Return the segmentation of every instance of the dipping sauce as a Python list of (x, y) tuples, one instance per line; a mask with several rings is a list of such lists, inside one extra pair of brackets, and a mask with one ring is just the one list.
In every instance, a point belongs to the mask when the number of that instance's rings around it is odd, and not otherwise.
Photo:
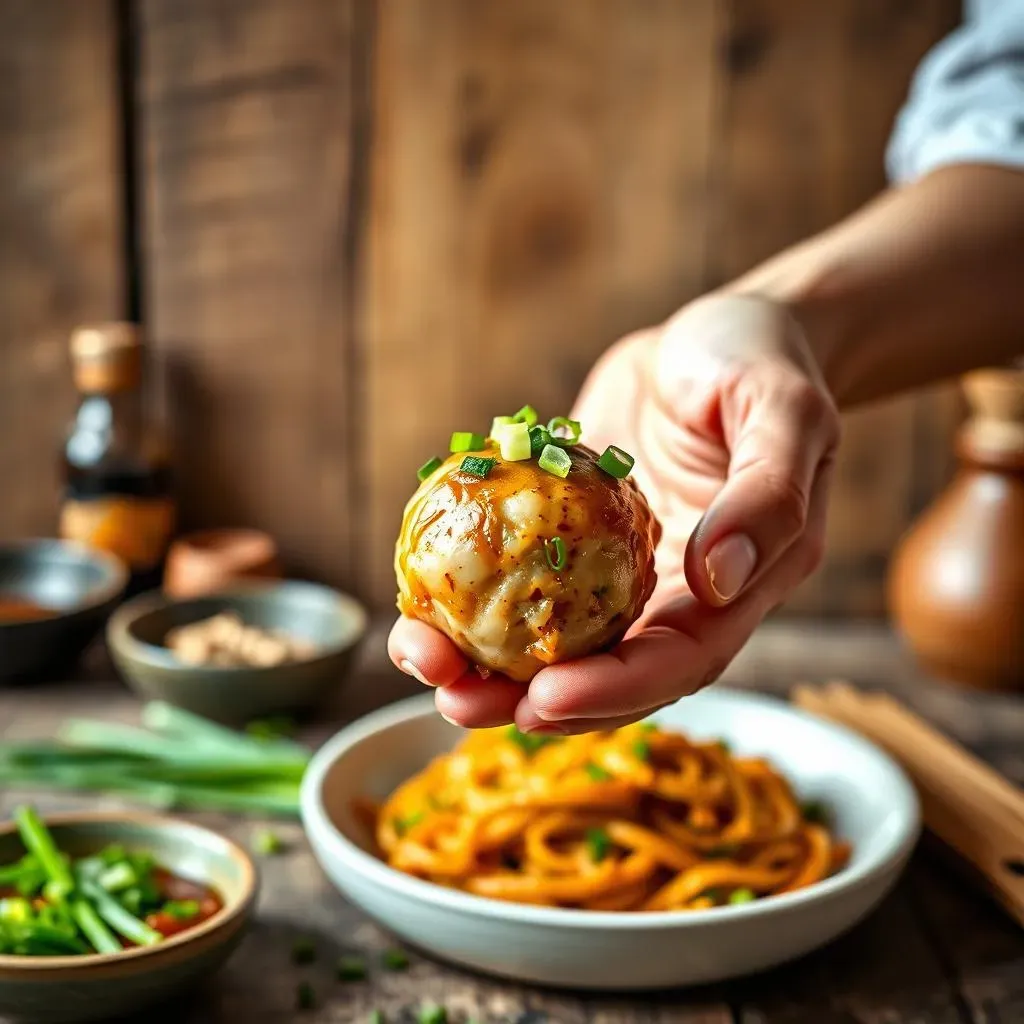
[(28, 600), (12, 595), (7, 595), (0, 593), (0, 624), (16, 623), (48, 619), (60, 614), (57, 610), (40, 605)]

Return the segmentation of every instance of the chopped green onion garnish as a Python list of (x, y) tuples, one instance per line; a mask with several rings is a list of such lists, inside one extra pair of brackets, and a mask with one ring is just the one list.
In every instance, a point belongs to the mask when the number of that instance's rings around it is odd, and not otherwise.
[(539, 464), (540, 468), (558, 477), (563, 478), (567, 477), (572, 465), (570, 456), (561, 448), (549, 443), (544, 446), (539, 457)]
[[(297, 729), (295, 720), (289, 716), (280, 715), (262, 719), (252, 720), (245, 725), (245, 733), (255, 739), (269, 742), (293, 736)], [(440, 460), (436, 461), (440, 464)]]
[(444, 1007), (431, 1003), (427, 1003), (422, 1006), (418, 1012), (416, 1020), (418, 1024), (447, 1024), (447, 1013)]
[(296, 992), (296, 1007), (300, 1010), (313, 1010), (316, 1006), (316, 997), (315, 992), (311, 984), (307, 981), (303, 981), (297, 985)]
[(634, 458), (626, 452), (613, 445), (609, 445), (598, 459), (598, 466), (606, 473), (617, 479), (623, 479), (629, 475), (635, 463)]
[(813, 800), (805, 802), (802, 806), (802, 815), (805, 821), (816, 824), (827, 825), (829, 820), (829, 815), (827, 807), (820, 801)]
[(371, 1011), (367, 1018), (367, 1024), (386, 1024), (385, 1017), (382, 1011), (376, 1008), (375, 1010)]
[(398, 818), (394, 819), (393, 823), (396, 833), (401, 837), (410, 829), (424, 820), (425, 816), (424, 812), (420, 811), (409, 815), (404, 818)]
[(317, 957), (317, 949), (313, 940), (308, 938), (300, 938), (293, 943), (291, 953), (291, 959), (294, 964), (299, 965), (307, 965), (313, 963)]
[(493, 439), (497, 439), (502, 428), (515, 422), (514, 418), (510, 416), (497, 416), (493, 418), (491, 431), (489, 436)]
[(381, 963), (387, 969), (393, 971), (401, 971), (407, 969), (409, 965), (409, 959), (403, 950), (395, 948), (387, 950), (381, 955)]
[(508, 461), (523, 461), (531, 458), (531, 446), (529, 428), (526, 423), (512, 423), (499, 428), (495, 436), (498, 441), (502, 458)]
[(599, 782), (611, 780), (613, 776), (604, 768), (592, 762), (588, 762), (584, 768), (592, 780)]
[(600, 863), (607, 855), (611, 847), (611, 841), (606, 831), (600, 828), (591, 828), (586, 830), (586, 840), (591, 859), (595, 863)]
[(455, 432), (451, 434), (450, 447), (450, 452), (455, 453), (477, 451), (485, 449), (486, 445), (486, 439), (480, 435), (470, 432)]
[(633, 743), (632, 748), (634, 754), (639, 760), (646, 761), (650, 758), (650, 744), (645, 740), (638, 740)]
[(432, 457), (417, 470), (417, 479), (422, 482), (432, 475), (443, 464), (441, 459), (437, 457)]
[(559, 571), (565, 567), (567, 558), (566, 548), (562, 538), (557, 535), (550, 539), (545, 539), (543, 544), (545, 556), (548, 564), (552, 570)]
[(481, 478), (486, 478), (494, 466), (496, 462), (494, 458), (471, 456), (467, 456), (462, 461), (460, 468), (461, 471)]
[(531, 405), (527, 404), (522, 407), (512, 418), (514, 422), (521, 422), (532, 428), (538, 423), (538, 413)]
[(582, 433), (581, 422), (564, 417), (554, 417), (549, 422), (547, 428), (553, 444), (565, 447), (575, 446), (579, 443)]
[(121, 861), (101, 873), (97, 880), (99, 885), (108, 892), (119, 892), (130, 888), (138, 884), (139, 879), (132, 865), (127, 861)]
[(733, 891), (730, 895), (728, 900), (729, 904), (738, 905), (755, 901), (757, 897), (755, 892), (749, 888), (740, 888)]
[(557, 737), (540, 734), (530, 734), (521, 732), (515, 725), (508, 727), (506, 734), (509, 740), (517, 744), (526, 754), (531, 756), (543, 747), (557, 741)]
[(649, 733), (658, 731), (659, 727), (658, 722), (651, 720), (646, 720), (638, 724), (642, 731)]
[(529, 429), (531, 445), (531, 457), (538, 457), (541, 453), (546, 445), (551, 444), (551, 437), (546, 428), (542, 426), (534, 426)]
[(346, 956), (339, 959), (336, 966), (336, 976), (339, 981), (351, 982), (364, 980), (367, 976), (367, 970), (365, 962), (361, 957), (353, 956)]
[(181, 900), (179, 901), (169, 901), (164, 904), (162, 908), (163, 912), (167, 914), (176, 920), (181, 921), (189, 920), (197, 916), (200, 911), (200, 904), (195, 900)]
[(258, 854), (264, 856), (273, 856), (283, 851), (284, 844), (279, 835), (271, 829), (264, 829), (255, 833), (252, 842), (252, 849)]

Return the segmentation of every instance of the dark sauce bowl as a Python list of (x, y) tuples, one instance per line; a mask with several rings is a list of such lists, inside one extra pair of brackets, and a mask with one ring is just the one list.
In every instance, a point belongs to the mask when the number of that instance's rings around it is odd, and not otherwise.
[(70, 672), (124, 593), (128, 582), (128, 570), (120, 560), (111, 554), (70, 542), (42, 539), (0, 543), (0, 605), (6, 602), (22, 602), (46, 610), (37, 617), (0, 616), (0, 683), (26, 682)]

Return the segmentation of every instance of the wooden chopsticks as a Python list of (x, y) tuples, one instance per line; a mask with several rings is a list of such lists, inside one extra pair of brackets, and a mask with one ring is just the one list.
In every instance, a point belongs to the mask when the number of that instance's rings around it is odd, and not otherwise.
[(917, 787), (926, 826), (970, 863), (981, 874), (1003, 906), (1024, 926), (1024, 792), (886, 694), (864, 693), (845, 683), (833, 682), (822, 687), (796, 686), (792, 695), (793, 702), (804, 709), (846, 725), (888, 751), (902, 766)]

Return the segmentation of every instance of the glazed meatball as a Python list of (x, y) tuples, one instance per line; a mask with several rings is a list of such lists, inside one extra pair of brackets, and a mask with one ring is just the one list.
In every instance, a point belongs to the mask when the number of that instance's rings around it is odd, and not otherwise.
[(399, 589), (398, 608), (405, 615), (426, 622), (447, 634), (484, 675), (493, 670), (518, 681), (529, 681), (542, 667), (607, 648), (619, 641), (639, 615), (655, 586), (654, 551), (661, 529), (634, 481), (614, 477), (599, 466), (597, 453), (581, 444), (565, 449), (572, 465), (564, 479), (540, 467), (536, 458), (505, 462), (493, 440), (482, 451), (471, 453), (473, 459), (495, 460), (484, 477), (462, 469), (466, 453), (453, 454), (429, 473), (406, 507), (395, 559)]

